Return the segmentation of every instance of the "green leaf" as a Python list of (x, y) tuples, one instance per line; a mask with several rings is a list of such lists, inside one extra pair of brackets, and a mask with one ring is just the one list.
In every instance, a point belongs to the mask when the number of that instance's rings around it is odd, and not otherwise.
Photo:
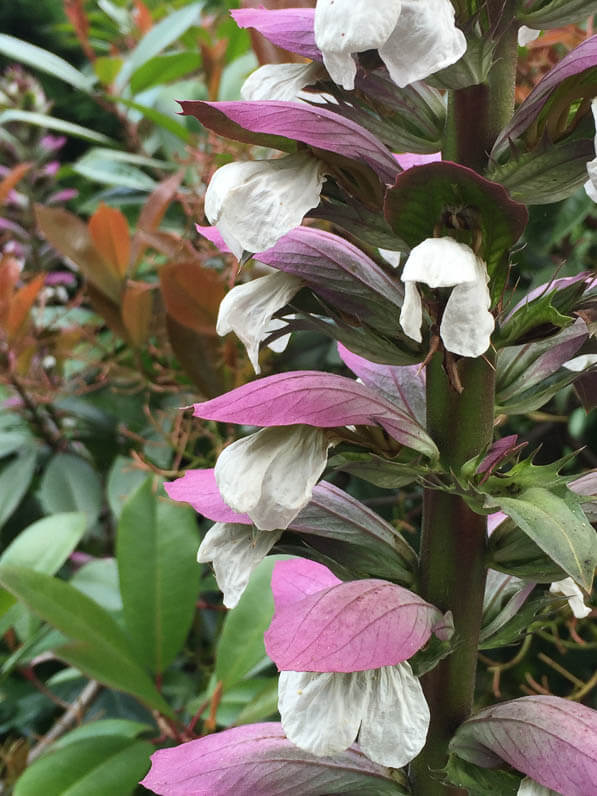
[(4, 466), (0, 472), (0, 528), (15, 511), (29, 487), (34, 475), (37, 459), (37, 451), (30, 448), (25, 450), (14, 459)]
[(198, 52), (185, 51), (172, 54), (155, 56), (144, 63), (132, 74), (130, 81), (131, 92), (135, 95), (142, 91), (155, 85), (160, 85), (177, 79), (198, 69), (201, 64), (201, 58)]
[(96, 74), (103, 86), (110, 86), (113, 82), (121, 68), (123, 63), (122, 58), (114, 56), (100, 56), (94, 62), (93, 67)]
[(149, 743), (116, 736), (107, 736), (81, 740), (50, 752), (41, 757), (25, 770), (17, 782), (14, 791), (14, 796), (106, 796), (129, 796), (135, 789), (138, 782), (146, 773), (153, 748)]
[(159, 693), (145, 670), (138, 663), (128, 640), (119, 626), (103, 608), (69, 584), (56, 578), (24, 568), (3, 566), (0, 570), (0, 584), (11, 592), (44, 620), (68, 637), (69, 643), (55, 648), (55, 654), (68, 663), (109, 686), (131, 694), (150, 707), (155, 708), (167, 715), (172, 715), (170, 708)]
[(154, 729), (150, 724), (123, 718), (113, 718), (109, 719), (91, 720), (72, 730), (55, 741), (52, 748), (56, 749), (63, 748), (75, 742), (106, 736), (133, 739), (143, 733), (150, 732)]
[(144, 117), (158, 126), (171, 133), (185, 143), (190, 140), (191, 134), (187, 127), (164, 113), (155, 109), (121, 97), (110, 98), (117, 102), (141, 113)]
[(93, 600), (110, 613), (119, 614), (123, 608), (120, 591), (117, 565), (115, 558), (103, 558), (90, 561), (75, 572), (69, 582), (74, 587)]
[(16, 60), (29, 66), (49, 74), (66, 82), (75, 88), (85, 92), (90, 92), (95, 82), (93, 78), (85, 75), (59, 56), (35, 45), (6, 34), (0, 34), (0, 52), (9, 59)]
[(53, 457), (43, 475), (40, 488), (40, 500), (45, 511), (49, 514), (56, 512), (77, 511), (84, 512), (87, 518), (87, 528), (91, 527), (96, 521), (101, 510), (103, 497), (102, 488), (98, 475), (86, 460), (73, 454), (59, 453)]
[[(509, 250), (522, 234), (529, 218), (525, 206), (512, 200), (501, 185), (486, 179), (467, 167), (447, 162), (438, 162), (407, 170), (398, 176), (395, 185), (386, 192), (385, 217), (395, 233), (412, 247), (433, 236), (438, 224), (442, 225), (447, 213), (471, 213), (470, 225), (480, 229), (482, 236), (480, 254), (487, 263), (490, 276)], [(471, 243), (471, 233), (465, 233), (462, 242)]]
[(238, 725), (254, 723), (266, 720), (276, 715), (278, 711), (278, 677), (272, 677), (255, 696), (240, 712), (236, 718), (234, 724)]
[(21, 450), (32, 442), (33, 439), (31, 435), (24, 431), (7, 431), (5, 432), (0, 432), (0, 458), (5, 457)]
[(92, 150), (77, 161), (72, 167), (74, 172), (88, 179), (102, 184), (131, 189), (142, 192), (152, 191), (156, 186), (156, 181), (140, 169), (133, 165), (96, 154), (96, 151)]
[(119, 519), (126, 499), (147, 479), (147, 472), (137, 468), (133, 460), (127, 457), (119, 456), (114, 460), (108, 476), (106, 488), (107, 499), (111, 510), (115, 518)]
[(57, 572), (77, 545), (82, 537), (86, 526), (86, 519), (83, 513), (70, 512), (55, 514), (37, 521), (21, 532), (6, 549), (0, 558), (0, 565), (21, 566), (51, 575)]
[(163, 50), (178, 40), (192, 25), (200, 24), (199, 14), (204, 4), (203, 2), (196, 2), (168, 15), (160, 22), (152, 27), (139, 42), (135, 48), (126, 60), (115, 81), (115, 88), (120, 92), (139, 68)]
[(23, 122), (47, 129), (49, 129), (59, 132), (71, 137), (79, 138), (97, 143), (109, 145), (116, 143), (111, 139), (103, 134), (77, 124), (53, 117), (45, 114), (15, 109), (9, 109), (0, 113), (0, 126), (4, 125), (10, 122)]
[(513, 796), (517, 793), (521, 781), (519, 776), (505, 770), (482, 768), (463, 760), (456, 755), (451, 754), (444, 772), (447, 781), (456, 786), (466, 789), (471, 796)]
[(586, 518), (580, 504), (579, 497), (566, 488), (551, 491), (541, 487), (530, 487), (516, 497), (490, 496), (486, 502), (486, 507), (497, 507), (506, 513), (543, 551), (584, 589), (590, 592), (597, 560), (597, 534)]
[(195, 561), (199, 539), (195, 512), (188, 507), (158, 498), (153, 493), (151, 479), (147, 479), (125, 503), (118, 527), (116, 548), (124, 615), (131, 641), (139, 659), (144, 660), (154, 673), (161, 673), (174, 658), (184, 642), (193, 619), (199, 588), (200, 569)]
[(250, 581), (237, 606), (227, 614), (216, 650), (215, 676), (225, 690), (236, 684), (266, 658), (263, 636), (272, 619), (274, 607), (271, 589), (271, 579), (273, 567), (277, 561), (284, 560), (288, 556), (268, 556), (259, 565), (252, 574)]
[(496, 570), (524, 579), (532, 580), (539, 583), (549, 583), (562, 580), (566, 577), (566, 573), (550, 559), (532, 539), (510, 520), (508, 518), (492, 532), (488, 542), (488, 566)]

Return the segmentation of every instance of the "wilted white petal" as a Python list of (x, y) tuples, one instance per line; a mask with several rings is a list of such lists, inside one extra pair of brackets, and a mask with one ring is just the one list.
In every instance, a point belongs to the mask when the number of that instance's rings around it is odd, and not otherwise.
[(386, 0), (382, 3), (371, 2), (367, 0), (317, 0), (314, 25), (315, 41), (323, 56), (324, 63), (333, 81), (349, 90), (353, 89), (356, 67), (352, 54), (372, 49), (379, 49), (388, 40), (398, 21), (402, 5), (401, 0)]
[(584, 355), (580, 355), (564, 363), (563, 366), (567, 369), (576, 372), (581, 372), (597, 363), (597, 354), (586, 354)]
[(585, 605), (582, 592), (578, 586), (570, 576), (560, 581), (552, 583), (549, 591), (552, 593), (562, 595), (567, 599), (569, 606), (573, 614), (577, 618), (584, 618), (590, 614), (592, 609)]
[(368, 702), (359, 734), (358, 742), (363, 752), (373, 761), (389, 767), (399, 768), (405, 765), (417, 756), (425, 744), (430, 718), (429, 710), (419, 680), (414, 675), (408, 662), (402, 662), (395, 666), (389, 666), (363, 673), (370, 675), (372, 681), (368, 691)]
[(252, 572), (268, 553), (281, 536), (283, 532), (270, 532), (257, 530), (246, 524), (228, 523), (215, 523), (207, 532), (198, 550), (197, 559), (199, 563), (212, 563), (217, 584), (223, 594), (224, 605), (228, 608), (235, 608), (248, 583)]
[(401, 252), (399, 251), (389, 250), (381, 248), (378, 248), (379, 253), (392, 267), (396, 268), (399, 266), (401, 258)]
[(403, 281), (423, 282), (432, 288), (450, 287), (467, 282), (474, 282), (478, 277), (477, 257), (469, 246), (459, 242), (450, 237), (441, 237), (427, 239), (413, 248), (405, 264), (402, 276)]
[(398, 22), (392, 34), (379, 49), (379, 55), (386, 66), (393, 81), (401, 88), (422, 79), (458, 61), (466, 51), (467, 45), (465, 35), (455, 24), (455, 10), (450, 0), (403, 0)]
[(311, 498), (313, 488), (324, 469), (327, 461), (328, 439), (323, 430), (303, 425), (267, 428), (232, 443), (219, 455), (215, 468), (215, 478), (222, 497), (227, 504), (237, 512), (248, 514), (259, 529), (268, 531), (286, 528)]
[(418, 342), (422, 341), (421, 331), (422, 321), (422, 302), (417, 288), (414, 282), (406, 281), (405, 285), (404, 300), (399, 319), (400, 325), (407, 336)]
[(478, 357), (487, 350), (495, 324), (494, 317), (489, 311), (491, 301), (489, 291), (487, 270), (484, 262), (476, 257), (477, 276), (476, 281), (454, 286), (443, 313), (440, 329), (440, 335), (447, 350), (465, 357)]
[(256, 252), (264, 251), (272, 246), (286, 233), (300, 224), (305, 214), (318, 204), (324, 177), (322, 164), (313, 156), (305, 151), (274, 160), (230, 163), (217, 170), (210, 181), (205, 197), (205, 213), (211, 224), (215, 224), (224, 240), (235, 255), (240, 258), (243, 251)]
[(256, 101), (274, 100), (283, 101), (296, 101), (302, 97), (302, 89), (318, 81), (323, 75), (323, 69), (318, 62), (305, 63), (267, 64), (260, 67), (248, 77), (241, 88), (240, 93), (243, 100)]
[(258, 360), (260, 343), (268, 333), (284, 325), (280, 320), (272, 326), (272, 315), (287, 304), (302, 287), (302, 281), (296, 276), (279, 271), (236, 286), (229, 291), (220, 304), (216, 327), (218, 335), (223, 336), (233, 331), (246, 347), (249, 358), (256, 373), (261, 373)]
[(278, 708), (285, 733), (289, 740), (300, 748), (318, 756), (332, 755), (344, 750), (355, 741), (367, 701), (369, 683), (368, 672), (342, 673), (322, 673), (282, 671), (279, 676), (278, 693)]
[(541, 30), (534, 29), (524, 25), (522, 25), (518, 31), (518, 45), (522, 47), (537, 39), (541, 35)]
[(517, 796), (562, 796), (557, 792), (552, 790), (540, 784), (529, 777), (525, 777), (520, 784), (517, 792)]

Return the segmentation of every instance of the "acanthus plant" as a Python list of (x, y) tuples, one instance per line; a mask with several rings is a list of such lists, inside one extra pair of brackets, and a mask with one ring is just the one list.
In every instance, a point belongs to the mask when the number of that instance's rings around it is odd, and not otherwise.
[[(523, 23), (538, 30), (581, 20), (596, 6), (591, 2), (434, 2), (350, 3), (319, 0), (315, 9), (233, 11), (236, 21), (313, 63), (263, 67), (249, 79), (243, 102), (182, 102), (183, 110), (220, 135), (284, 152), (284, 157), (226, 165), (211, 180), (204, 207), (213, 228), (199, 230), (244, 262), (252, 257), (276, 271), (230, 292), (220, 311), (219, 332), (236, 331), (259, 373), (258, 345), (279, 342), (295, 331), (315, 329), (337, 340), (341, 357), (358, 379), (310, 370), (270, 375), (194, 407), (196, 418), (259, 428), (226, 447), (213, 470), (192, 470), (166, 488), (171, 498), (189, 503), (215, 523), (200, 546), (199, 561), (212, 561), (227, 606), (235, 606), (257, 562), (288, 537), (304, 557), (276, 564), (272, 585), (277, 610), (265, 638), (269, 655), (280, 670), (280, 722), (233, 729), (156, 753), (145, 786), (161, 794), (303, 793), (542, 794), (589, 796), (597, 791), (597, 711), (548, 694), (526, 697), (476, 711), (473, 699), (478, 648), (496, 636), (513, 641), (521, 628), (507, 632), (532, 593), (537, 627), (568, 600), (575, 617), (585, 615), (597, 558), (594, 512), (595, 477), (563, 475), (565, 461), (539, 467), (514, 437), (495, 438), (495, 416), (536, 411), (565, 386), (581, 383), (595, 365), (594, 324), (597, 288), (589, 272), (547, 283), (511, 308), (513, 253), (529, 219), (526, 206), (565, 198), (594, 175), (594, 130), (591, 102), (597, 83), (597, 36), (587, 39), (548, 74), (515, 112), (512, 107), (518, 30)], [(392, 490), (415, 481), (424, 490), (419, 554), (393, 527), (321, 476), (342, 470)], [(427, 42), (424, 72), (403, 79), (398, 60)], [(580, 393), (588, 409), (596, 400), (586, 382)], [(408, 150), (424, 162), (415, 166), (400, 157)]]

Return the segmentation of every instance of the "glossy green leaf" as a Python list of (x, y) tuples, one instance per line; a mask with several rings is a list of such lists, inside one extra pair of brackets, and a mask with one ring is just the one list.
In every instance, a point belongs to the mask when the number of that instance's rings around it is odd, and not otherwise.
[(46, 754), (29, 766), (16, 783), (13, 796), (93, 796), (130, 796), (139, 781), (148, 769), (150, 756), (153, 751), (152, 745), (146, 742), (133, 740), (119, 736), (107, 736), (81, 740)]
[(122, 611), (122, 600), (120, 592), (117, 563), (114, 558), (107, 557), (93, 560), (78, 569), (69, 581), (70, 584), (96, 602), (107, 611), (118, 614)]
[(272, 677), (259, 691), (255, 696), (241, 711), (235, 719), (235, 725), (248, 724), (262, 721), (274, 717), (278, 711), (278, 677)]
[(516, 796), (521, 779), (516, 774), (502, 770), (482, 768), (463, 760), (452, 753), (445, 770), (445, 774), (447, 781), (462, 788), (466, 788), (468, 793), (481, 796)]
[(116, 143), (111, 139), (103, 134), (86, 127), (44, 114), (16, 109), (9, 109), (0, 113), (0, 126), (12, 122), (22, 122), (58, 132), (62, 133), (68, 136), (90, 141), (97, 143), (109, 145)]
[(597, 562), (597, 535), (581, 509), (579, 497), (566, 488), (551, 491), (541, 487), (531, 487), (523, 491), (515, 497), (491, 496), (486, 505), (499, 508), (509, 516), (521, 530), (525, 532), (545, 553), (583, 588), (590, 591)]
[(152, 191), (156, 186), (156, 182), (138, 167), (125, 163), (91, 155), (83, 155), (73, 166), (73, 171), (89, 180), (102, 184), (130, 189), (142, 192)]
[(106, 489), (107, 499), (111, 510), (115, 518), (119, 519), (126, 499), (145, 481), (148, 473), (136, 467), (132, 459), (122, 456), (118, 456), (114, 461), (108, 475)]
[(186, 75), (200, 67), (201, 59), (199, 52), (184, 51), (172, 54), (155, 56), (144, 63), (132, 74), (130, 81), (131, 93), (136, 94), (155, 85), (162, 85)]
[(10, 431), (0, 432), (0, 458), (16, 453), (24, 447), (31, 443), (32, 439), (31, 435), (23, 431), (10, 430)]
[(200, 24), (200, 12), (204, 4), (203, 2), (196, 2), (170, 14), (146, 33), (126, 60), (116, 79), (115, 86), (120, 92), (140, 67), (166, 48), (175, 42), (193, 25)]
[(222, 682), (224, 691), (241, 680), (266, 658), (263, 636), (271, 621), (274, 608), (271, 587), (271, 577), (273, 568), (276, 562), (288, 557), (282, 556), (268, 556), (259, 565), (252, 574), (250, 581), (237, 606), (227, 614), (217, 646), (215, 672), (216, 679)]
[(15, 459), (4, 465), (0, 471), (0, 528), (15, 511), (29, 487), (34, 475), (37, 459), (37, 452), (30, 448), (20, 453)]
[(58, 571), (69, 555), (75, 548), (82, 537), (86, 526), (85, 514), (73, 512), (59, 513), (41, 519), (29, 526), (18, 535), (6, 549), (0, 558), (0, 565), (22, 566), (51, 575)]
[(105, 86), (110, 86), (113, 82), (121, 68), (123, 63), (122, 58), (114, 56), (99, 56), (94, 62), (93, 66), (95, 72), (101, 83)]
[(144, 660), (155, 673), (162, 673), (183, 645), (193, 619), (199, 588), (200, 567), (195, 563), (199, 539), (195, 512), (189, 507), (158, 498), (153, 492), (151, 479), (147, 479), (133, 494), (124, 506), (118, 527), (116, 547), (124, 615), (131, 642), (140, 660)]
[(59, 56), (35, 45), (6, 34), (0, 34), (0, 53), (9, 59), (18, 61), (39, 70), (47, 73), (66, 82), (75, 88), (87, 92), (91, 90), (95, 81), (93, 78), (85, 75)]
[(145, 670), (137, 661), (133, 650), (125, 634), (111, 616), (95, 602), (66, 582), (25, 568), (4, 566), (0, 570), (0, 584), (24, 603), (44, 620), (63, 633), (69, 639), (68, 643), (57, 647), (54, 651), (58, 657), (108, 686), (130, 693), (149, 706), (171, 716), (170, 708), (159, 693)]
[(62, 748), (76, 742), (106, 736), (117, 736), (122, 738), (133, 739), (143, 733), (150, 732), (154, 729), (150, 724), (123, 718), (112, 718), (88, 721), (65, 734), (54, 742), (53, 749)]
[(94, 524), (98, 517), (101, 510), (103, 497), (101, 484), (95, 471), (86, 460), (73, 454), (59, 453), (53, 457), (43, 475), (40, 488), (40, 500), (45, 511), (49, 514), (57, 512), (77, 511), (82, 512), (86, 515), (88, 528)]

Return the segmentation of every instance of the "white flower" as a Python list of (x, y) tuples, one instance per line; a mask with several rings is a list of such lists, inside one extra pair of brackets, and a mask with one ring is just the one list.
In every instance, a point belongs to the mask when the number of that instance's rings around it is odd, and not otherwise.
[(568, 601), (569, 606), (574, 616), (579, 619), (588, 616), (591, 612), (591, 608), (585, 605), (583, 599), (583, 595), (580, 589), (570, 576), (560, 581), (552, 583), (550, 587), (550, 593), (563, 595)]
[(456, 62), (466, 51), (466, 37), (455, 25), (455, 10), (450, 0), (385, 0), (385, 2), (373, 3), (368, 0), (317, 0), (315, 15), (315, 41), (323, 56), (324, 63), (332, 79), (348, 90), (353, 89), (356, 70), (353, 54), (376, 48), (393, 81), (401, 87), (422, 79)]
[(311, 499), (312, 491), (326, 465), (329, 444), (327, 436), (321, 429), (303, 425), (266, 428), (230, 444), (218, 457), (215, 468), (216, 483), (223, 499), (231, 508), (240, 513), (247, 513), (258, 529), (268, 531), (286, 528)]
[[(279, 271), (270, 274), (236, 286), (229, 291), (220, 304), (216, 327), (218, 335), (223, 336), (233, 331), (246, 347), (249, 358), (256, 373), (261, 373), (258, 359), (260, 342), (271, 332), (284, 326), (284, 322), (277, 319), (272, 319), (273, 314), (286, 305), (302, 287), (302, 281), (298, 277)], [(273, 347), (276, 352), (284, 351), (290, 335), (285, 335), (274, 342)]]
[[(597, 202), (597, 157), (587, 164), (587, 171), (589, 176), (589, 180), (584, 185), (585, 190), (589, 197), (595, 202)], [(596, 126), (597, 128), (597, 99), (593, 99), (591, 107)], [(595, 149), (597, 153), (597, 129), (594, 141)]]
[(597, 354), (586, 354), (584, 355), (580, 355), (571, 359), (563, 363), (563, 367), (574, 372), (581, 372), (597, 364)]
[(557, 792), (552, 790), (540, 784), (529, 777), (525, 777), (520, 784), (517, 792), (517, 796), (562, 796)]
[(440, 336), (447, 350), (466, 357), (478, 357), (488, 349), (495, 322), (489, 310), (490, 298), (486, 265), (467, 245), (460, 243), (449, 237), (427, 239), (412, 249), (403, 271), (402, 278), (405, 284), (405, 295), (400, 317), (400, 323), (405, 333), (414, 340), (421, 342), (422, 302), (415, 283), (422, 282), (432, 288), (454, 287), (445, 306), (440, 326)]
[(281, 536), (282, 532), (267, 532), (258, 530), (249, 525), (234, 523), (215, 523), (208, 531), (202, 541), (197, 554), (197, 562), (202, 563), (212, 562), (215, 576), (218, 586), (223, 593), (223, 601), (225, 606), (230, 609), (236, 606), (249, 581), (252, 572), (269, 552)]
[(399, 266), (401, 258), (401, 252), (399, 251), (378, 248), (378, 252), (384, 260), (394, 268), (396, 268)]
[(241, 88), (240, 93), (243, 100), (254, 101), (276, 100), (281, 101), (296, 101), (302, 99), (310, 99), (311, 95), (307, 92), (302, 92), (305, 87), (317, 82), (324, 74), (321, 64), (316, 62), (306, 63), (267, 64), (260, 67), (247, 78)]
[(230, 163), (217, 170), (210, 181), (205, 197), (205, 213), (210, 223), (216, 225), (222, 237), (233, 253), (240, 259), (243, 251), (260, 252), (270, 248), (285, 234), (300, 224), (305, 214), (319, 204), (321, 188), (324, 180), (323, 166), (314, 156), (306, 152), (300, 152), (276, 160)]
[(518, 31), (518, 44), (520, 47), (524, 47), (531, 42), (537, 39), (541, 35), (541, 30), (536, 30), (522, 24)]
[(379, 764), (399, 769), (416, 757), (424, 746), (429, 724), (429, 710), (419, 682), (408, 663), (402, 662), (394, 666), (388, 666), (377, 669), (350, 673), (323, 673), (282, 671), (279, 678), (278, 705), (283, 727), (289, 740), (300, 748), (319, 756), (333, 755), (347, 748), (358, 738), (359, 745), (366, 756)]

